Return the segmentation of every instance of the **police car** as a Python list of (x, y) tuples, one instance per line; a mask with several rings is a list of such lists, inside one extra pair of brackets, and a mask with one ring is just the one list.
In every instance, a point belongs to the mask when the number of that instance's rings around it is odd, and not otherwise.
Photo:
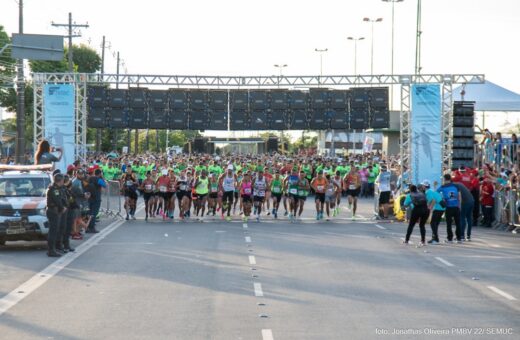
[(4, 245), (6, 241), (16, 241), (23, 240), (27, 241), (40, 240), (45, 240), (48, 233), (48, 223), (46, 215), (46, 190), (51, 181), (50, 173), (51, 166), (44, 165), (40, 166), (18, 166), (0, 165), (0, 245)]

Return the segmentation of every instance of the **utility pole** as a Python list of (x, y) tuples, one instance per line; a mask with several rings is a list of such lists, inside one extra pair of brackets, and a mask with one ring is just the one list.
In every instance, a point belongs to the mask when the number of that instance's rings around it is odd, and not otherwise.
[[(105, 74), (104, 73), (105, 52), (105, 36), (102, 37), (101, 52), (101, 75)], [(96, 151), (99, 152), (101, 151), (102, 130), (103, 129), (97, 129), (96, 134)]]
[[(278, 84), (278, 88), (280, 88), (280, 84), (283, 74), (283, 69), (289, 66), (286, 64), (281, 63), (279, 64), (274, 64), (274, 67), (278, 68), (279, 72)], [(283, 130), (283, 128), (280, 132), (281, 146), (282, 154), (285, 154), (285, 152), (284, 135)]]
[[(16, 147), (16, 161), (19, 165), (24, 163), (25, 145), (25, 95), (24, 68), (24, 59), (17, 59), (17, 115), (16, 120), (17, 124)], [(19, 33), (23, 35), (23, 0), (18, 0), (19, 8)]]
[(315, 48), (315, 52), (318, 52), (320, 55), (320, 78), (318, 84), (319, 88), (321, 85), (321, 79), (323, 76), (323, 54), (327, 52), (328, 50), (328, 48), (322, 49)]
[(421, 26), (421, 0), (417, 0), (417, 17), (416, 38), (416, 46), (415, 67), (415, 74), (420, 74), (422, 69), (421, 64), (421, 37), (422, 33)]
[(88, 23), (84, 24), (79, 24), (73, 23), (72, 18), (72, 14), (73, 13), (69, 12), (68, 19), (68, 23), (66, 24), (59, 24), (52, 22), (52, 26), (57, 27), (66, 27), (68, 30), (68, 68), (70, 73), (74, 72), (73, 62), (72, 39), (72, 38), (77, 37), (81, 37), (81, 34), (74, 34), (73, 30), (76, 28), (87, 28), (89, 27)]

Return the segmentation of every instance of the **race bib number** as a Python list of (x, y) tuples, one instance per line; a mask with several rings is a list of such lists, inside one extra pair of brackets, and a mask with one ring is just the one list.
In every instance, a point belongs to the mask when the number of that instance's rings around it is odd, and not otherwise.
[(244, 190), (244, 194), (249, 195), (251, 194), (251, 188), (245, 188)]
[(324, 186), (320, 185), (318, 185), (317, 188), (318, 191), (323, 191), (324, 190)]
[(212, 187), (211, 190), (212, 193), (214, 193), (218, 192), (218, 188), (216, 188)]
[(265, 197), (265, 191), (264, 190), (260, 190), (260, 192), (259, 190), (257, 196), (263, 197), (264, 195)]
[(185, 185), (181, 185), (179, 186), (180, 190), (185, 191), (187, 186)]
[(126, 185), (128, 186), (132, 186), (133, 184), (133, 182), (131, 181), (126, 181)]
[(272, 193), (280, 193), (281, 192), (281, 188), (277, 187), (273, 187), (272, 191), (274, 192)]
[(352, 184), (349, 185), (349, 190), (356, 190), (356, 185)]
[(167, 191), (167, 187), (165, 186), (160, 186), (159, 188), (160, 192), (164, 193), (165, 192)]
[(152, 190), (152, 185), (145, 185), (145, 189), (148, 190)]
[(291, 194), (292, 194), (296, 195), (298, 191), (296, 190), (298, 189), (292, 188), (289, 190), (290, 195)]
[(305, 193), (305, 191), (301, 190), (299, 191), (298, 192), (298, 196), (303, 196), (301, 197), (306, 196)]

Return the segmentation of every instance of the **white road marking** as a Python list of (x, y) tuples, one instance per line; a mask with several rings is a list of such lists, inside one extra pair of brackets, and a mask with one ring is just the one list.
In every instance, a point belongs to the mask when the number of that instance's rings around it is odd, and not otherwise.
[[(502, 246), (497, 244), (490, 243), (484, 240), (479, 238), (480, 239), (474, 239), (472, 240), (477, 241), (483, 243), (488, 246), (495, 248), (502, 248)], [(468, 243), (470, 243), (469, 241)]]
[(256, 265), (256, 260), (255, 256), (250, 255), (249, 258), (249, 263), (252, 265)]
[(262, 289), (262, 287), (260, 283), (254, 283), (254, 292), (256, 297), (263, 297), (264, 295)]
[(250, 236), (246, 236), (245, 238), (245, 242), (247, 243), (251, 243), (251, 237)]
[(226, 231), (220, 230), (216, 230), (215, 233), (226, 233)]
[(444, 259), (440, 257), (435, 257), (435, 259), (441, 262), (447, 266), (451, 267), (455, 266), (453, 264)]
[(386, 228), (378, 224), (375, 224), (376, 227), (383, 230), (386, 230)]
[(493, 286), (487, 286), (487, 288), (507, 299), (511, 301), (516, 301), (517, 299), (511, 295)]
[(243, 228), (245, 229), (249, 228), (248, 227), (247, 223), (243, 223)]
[[(69, 253), (55, 261), (41, 271), (0, 299), (0, 316), (17, 304), (36, 290), (75, 260), (96, 245), (107, 236), (119, 227), (125, 223), (125, 221), (115, 221), (95, 235), (77, 247), (75, 253)], [(145, 207), (141, 207), (138, 211), (143, 209)]]
[(271, 329), (262, 329), (262, 340), (274, 340), (273, 334)]

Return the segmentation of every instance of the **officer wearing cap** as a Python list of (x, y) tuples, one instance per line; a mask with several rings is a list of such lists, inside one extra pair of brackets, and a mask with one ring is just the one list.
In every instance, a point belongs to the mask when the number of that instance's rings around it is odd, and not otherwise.
[(65, 197), (63, 197), (62, 189), (64, 181), (64, 176), (60, 173), (55, 173), (53, 179), (53, 183), (48, 187), (46, 195), (47, 201), (47, 209), (46, 213), (49, 224), (49, 228), (47, 242), (48, 240), (48, 250), (47, 255), (50, 257), (60, 257), (61, 255), (56, 250), (56, 246), (61, 217), (66, 210), (65, 203)]

